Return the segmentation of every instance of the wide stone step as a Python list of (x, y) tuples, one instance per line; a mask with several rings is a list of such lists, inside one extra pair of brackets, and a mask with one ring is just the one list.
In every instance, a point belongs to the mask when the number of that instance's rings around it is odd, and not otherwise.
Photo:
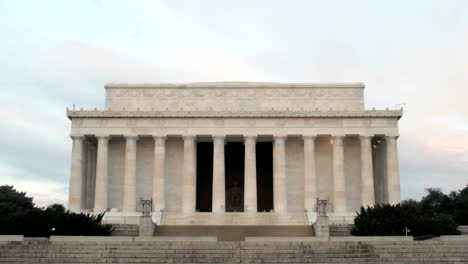
[(278, 213), (270, 212), (248, 213), (244, 212), (206, 213), (202, 212), (190, 213), (174, 213), (166, 212), (163, 217), (162, 225), (241, 225), (269, 225), (267, 226), (276, 225), (306, 225), (307, 223), (305, 215), (303, 212), (295, 213)]
[(246, 237), (258, 236), (269, 237), (294, 236), (297, 237), (309, 237), (314, 236), (314, 231), (312, 227), (308, 225), (291, 225), (287, 226), (267, 225), (198, 225), (164, 225), (155, 227), (155, 236), (206, 236), (208, 237), (213, 236), (217, 237), (218, 241), (244, 241)]
[[(181, 242), (159, 242), (123, 241), (114, 243), (103, 241), (95, 242), (100, 239), (86, 238), (79, 238), (74, 241), (51, 242), (47, 239), (39, 239), (11, 242), (1, 242), (0, 247), (0, 263), (164, 263), (351, 263), (355, 264), (362, 263), (468, 263), (468, 244), (461, 241), (455, 243), (440, 241), (401, 241), (401, 243), (393, 241), (309, 242)], [(120, 241), (117, 236), (116, 241)]]

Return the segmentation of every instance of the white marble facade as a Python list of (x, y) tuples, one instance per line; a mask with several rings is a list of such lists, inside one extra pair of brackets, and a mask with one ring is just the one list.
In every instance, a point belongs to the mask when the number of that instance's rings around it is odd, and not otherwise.
[(73, 140), (69, 200), (69, 209), (76, 212), (89, 211), (99, 212), (106, 211), (117, 217), (138, 216), (140, 198), (153, 199), (153, 211), (188, 216), (196, 214), (197, 142), (213, 141), (212, 214), (226, 214), (224, 143), (229, 142), (244, 142), (244, 213), (251, 215), (257, 215), (257, 192), (262, 186), (257, 185), (256, 142), (271, 142), (273, 169), (273, 215), (298, 215), (314, 211), (317, 197), (328, 200), (330, 215), (335, 218), (352, 216), (360, 206), (378, 203), (397, 203), (401, 200), (397, 149), (398, 123), (403, 110), (364, 110), (364, 85), (360, 83), (328, 84), (298, 84), (235, 82), (179, 84), (106, 84), (106, 108), (102, 110), (66, 110), (72, 123), (70, 136)]

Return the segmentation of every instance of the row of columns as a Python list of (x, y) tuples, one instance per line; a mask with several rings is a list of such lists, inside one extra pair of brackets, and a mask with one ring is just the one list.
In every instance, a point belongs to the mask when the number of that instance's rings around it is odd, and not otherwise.
[[(196, 137), (192, 135), (183, 136), (183, 153), (182, 211), (186, 213), (195, 212), (196, 204)], [(287, 135), (275, 135), (273, 146), (273, 203), (275, 212), (287, 212), (286, 150), (285, 146)], [(333, 197), (334, 213), (347, 213), (343, 141), (344, 135), (332, 136), (333, 184)], [(225, 212), (225, 164), (224, 149), (225, 135), (214, 135), (213, 140), (214, 149), (213, 162), (213, 173), (212, 212)], [(245, 148), (244, 187), (244, 212), (257, 212), (256, 155), (256, 135), (244, 137)], [(94, 212), (101, 212), (108, 209), (108, 146), (109, 136), (98, 135)], [(124, 187), (123, 198), (123, 212), (135, 212), (137, 204), (136, 189), (136, 161), (137, 135), (127, 135), (126, 140)], [(69, 210), (74, 211), (81, 211), (83, 207), (83, 200), (81, 196), (83, 192), (83, 136), (72, 136), (73, 142), (69, 199)], [(317, 174), (315, 160), (315, 135), (304, 135), (304, 205), (307, 210), (314, 210), (317, 196)], [(165, 206), (164, 180), (165, 176), (165, 136), (154, 136), (153, 200), (153, 211), (163, 210)], [(361, 156), (362, 205), (366, 206), (375, 204), (374, 191), (371, 136), (360, 136)], [(386, 136), (387, 176), (387, 184), (388, 202), (394, 204), (400, 202), (400, 191), (396, 136)]]

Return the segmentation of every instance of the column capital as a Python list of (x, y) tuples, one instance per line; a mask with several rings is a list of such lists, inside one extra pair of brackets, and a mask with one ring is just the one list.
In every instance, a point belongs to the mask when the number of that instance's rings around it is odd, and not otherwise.
[(257, 135), (243, 135), (243, 137), (244, 141), (249, 140), (255, 140), (257, 139)]
[(72, 138), (74, 140), (82, 140), (86, 137), (82, 134), (70, 134), (70, 138)]
[(372, 134), (360, 134), (359, 137), (361, 139), (371, 139), (375, 136)]
[(302, 135), (302, 136), (304, 140), (309, 139), (314, 140), (318, 137), (317, 136), (316, 134), (304, 134), (306, 135)]
[(124, 138), (127, 140), (138, 140), (139, 136), (136, 134), (126, 134), (128, 135), (124, 135)]
[(225, 140), (226, 136), (224, 135), (212, 135), (212, 139), (215, 140)]
[(347, 135), (343, 134), (333, 134), (331, 135), (332, 139), (342, 139)]
[(181, 137), (185, 140), (194, 140), (196, 137), (196, 135), (184, 135)]
[(282, 140), (281, 139), (285, 140), (286, 139), (288, 135), (286, 134), (275, 134), (274, 136), (273, 134), (273, 138), (276, 140), (278, 139)]
[(110, 139), (110, 135), (106, 134), (96, 134), (95, 137), (99, 140), (108, 140)]
[(165, 135), (157, 135), (155, 134), (151, 136), (154, 138), (152, 139), (157, 140), (166, 140), (167, 138), (167, 136)]

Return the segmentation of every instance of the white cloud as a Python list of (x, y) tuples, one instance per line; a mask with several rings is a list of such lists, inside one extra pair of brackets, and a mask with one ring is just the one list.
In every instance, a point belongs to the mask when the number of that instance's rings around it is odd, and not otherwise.
[[(70, 141), (68, 135), (70, 123), (65, 116), (65, 107), (74, 104), (78, 107), (92, 108), (104, 106), (104, 82), (179, 82), (232, 80), (294, 82), (366, 82), (366, 107), (386, 108), (406, 102), (405, 113), (400, 122), (399, 146), (403, 196), (417, 198), (421, 196), (424, 188), (441, 186), (448, 191), (466, 183), (466, 170), (468, 147), (468, 48), (468, 9), (465, 2), (407, 1), (378, 2), (366, 1), (349, 3), (344, 1), (332, 2), (297, 1), (285, 4), (281, 1), (200, 2), (186, 1), (149, 1), (134, 3), (96, 1), (84, 3), (46, 5), (42, 3), (26, 10), (20, 2), (2, 3), (0, 33), (9, 37), (0, 43), (0, 146), (9, 150), (0, 153), (4, 181), (22, 186), (45, 199), (54, 200), (66, 199), (69, 168)], [(45, 192), (36, 192), (35, 185), (44, 187)]]
[(43, 178), (38, 175), (31, 175), (31, 173), (20, 168), (11, 167), (6, 164), (0, 164), (0, 182), (4, 185), (13, 185), (16, 190), (26, 192), (26, 196), (33, 197), (33, 202), (40, 207), (45, 207), (54, 203), (60, 203), (67, 207), (68, 196), (67, 198), (68, 184), (59, 181)]

